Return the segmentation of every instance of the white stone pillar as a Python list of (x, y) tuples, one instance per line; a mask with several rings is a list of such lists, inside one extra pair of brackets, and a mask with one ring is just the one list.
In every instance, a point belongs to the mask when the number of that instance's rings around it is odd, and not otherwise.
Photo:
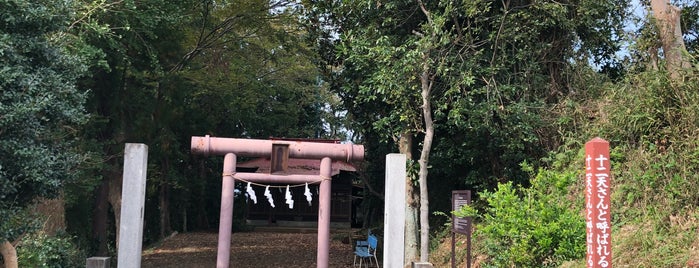
[(389, 154), (386, 156), (385, 189), (384, 230), (383, 245), (383, 267), (388, 268), (404, 268), (404, 242), (405, 220), (405, 204), (406, 188), (405, 179), (407, 175), (406, 168), (406, 155), (402, 154)]
[(122, 268), (136, 268), (141, 267), (141, 259), (143, 228), (144, 210), (146, 187), (147, 162), (148, 154), (148, 146), (144, 144), (126, 143), (125, 147), (122, 189), (122, 200), (120, 222), (118, 257), (117, 267)]

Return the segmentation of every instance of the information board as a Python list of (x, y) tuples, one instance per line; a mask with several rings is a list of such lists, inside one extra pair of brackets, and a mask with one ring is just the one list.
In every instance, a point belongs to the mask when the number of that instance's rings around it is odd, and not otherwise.
[[(471, 190), (456, 190), (452, 192), (452, 210), (454, 211), (459, 210), (462, 206), (471, 204)], [(471, 226), (471, 217), (457, 217), (454, 215), (452, 215), (453, 228), (453, 232), (463, 234), (470, 234)]]

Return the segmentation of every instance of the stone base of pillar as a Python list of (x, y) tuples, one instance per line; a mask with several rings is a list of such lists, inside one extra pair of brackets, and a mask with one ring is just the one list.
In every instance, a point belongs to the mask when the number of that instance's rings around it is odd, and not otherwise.
[(110, 268), (110, 257), (91, 257), (86, 259), (86, 268)]
[(433, 264), (432, 264), (428, 262), (412, 262), (412, 268), (432, 268), (434, 267)]

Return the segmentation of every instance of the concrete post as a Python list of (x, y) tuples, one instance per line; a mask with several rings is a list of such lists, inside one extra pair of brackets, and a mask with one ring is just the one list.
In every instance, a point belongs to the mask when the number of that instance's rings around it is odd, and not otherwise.
[(405, 200), (406, 190), (405, 179), (407, 175), (406, 168), (406, 155), (402, 154), (387, 154), (386, 159), (385, 184), (385, 195), (384, 224), (383, 267), (388, 268), (394, 267), (399, 268), (404, 267), (404, 243), (405, 221)]
[(86, 259), (86, 268), (109, 268), (110, 266), (110, 257), (91, 257)]
[(148, 146), (144, 144), (126, 143), (125, 147), (122, 189), (122, 203), (121, 207), (118, 258), (117, 267), (132, 268), (136, 268), (141, 266), (141, 259), (143, 228), (144, 208), (146, 185)]
[(318, 239), (317, 262), (317, 268), (327, 268), (329, 264), (330, 234), (331, 187), (332, 167), (332, 160), (328, 157), (326, 157), (321, 159), (320, 172), (320, 176), (323, 178), (319, 187), (319, 195), (318, 228)]
[(227, 153), (224, 158), (224, 163), (222, 179), (222, 189), (221, 200), (220, 217), (218, 239), (217, 264), (217, 268), (225, 268), (229, 267), (232, 224), (232, 218), (233, 212), (235, 183), (233, 178), (236, 168), (236, 155), (232, 153)]

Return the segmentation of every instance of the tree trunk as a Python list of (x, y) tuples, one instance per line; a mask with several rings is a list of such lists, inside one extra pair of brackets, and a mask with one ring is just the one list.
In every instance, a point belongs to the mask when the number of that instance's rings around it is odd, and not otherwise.
[(4, 262), (4, 267), (7, 268), (18, 268), (18, 264), (17, 253), (15, 248), (9, 241), (5, 240), (0, 245), (0, 255), (2, 255)]
[(187, 222), (187, 210), (186, 206), (183, 207), (182, 216), (182, 232), (185, 233), (187, 232), (187, 227), (188, 229)]
[(171, 228), (169, 206), (169, 171), (168, 173), (169, 165), (169, 161), (167, 157), (162, 157), (161, 170), (162, 181), (160, 185), (159, 194), (160, 218), (160, 239), (163, 239), (168, 236), (171, 232)]
[(108, 198), (109, 184), (106, 174), (100, 185), (97, 189), (93, 213), (92, 230), (92, 236), (93, 240), (97, 245), (97, 249), (96, 256), (107, 256), (108, 252), (107, 238), (108, 218), (108, 205), (109, 207)]
[(666, 67), (671, 79), (676, 81), (681, 78), (681, 70), (691, 68), (691, 64), (684, 56), (687, 52), (682, 35), (680, 22), (681, 10), (677, 7), (670, 4), (668, 0), (651, 0), (651, 8), (655, 17), (666, 62)]
[(431, 99), (432, 77), (430, 77), (429, 52), (426, 52), (423, 57), (423, 69), (420, 77), (421, 85), (422, 107), (425, 134), (420, 158), (419, 162), (420, 166), (419, 176), (420, 198), (420, 228), (421, 232), (420, 247), (420, 261), (425, 262), (429, 261), (429, 205), (427, 181), (428, 173), (429, 156), (431, 150), (434, 133), (434, 127), (431, 112)]
[[(205, 196), (207, 196), (208, 192), (206, 186), (204, 185), (199, 188), (199, 198), (197, 198), (197, 204), (198, 208), (196, 212), (197, 216), (196, 228), (202, 228), (207, 231), (210, 227), (208, 217), (206, 200)], [(206, 168), (205, 161), (201, 158), (198, 159), (199, 167), (199, 178), (201, 179), (206, 178)]]
[(122, 184), (123, 176), (122, 172), (111, 172), (108, 181), (109, 179), (108, 201), (111, 206), (113, 211), (114, 223), (116, 230), (115, 234), (116, 248), (117, 250), (119, 247), (120, 223), (120, 216), (122, 196)]
[(163, 113), (166, 109), (167, 105), (166, 95), (167, 91), (162, 82), (164, 78), (163, 76), (156, 86), (156, 108), (152, 115), (152, 124), (157, 128), (156, 135), (152, 140), (159, 141), (161, 153), (160, 178), (158, 199), (159, 203), (159, 210), (160, 240), (165, 238), (172, 232), (170, 217), (169, 200), (170, 202), (169, 193), (170, 187), (169, 178), (169, 171), (170, 139), (165, 126), (159, 126), (162, 122), (161, 118)]
[[(406, 207), (405, 238), (404, 245), (405, 249), (404, 264), (409, 264), (414, 261), (417, 261), (419, 256), (418, 241), (418, 235), (419, 231), (418, 224), (418, 205), (419, 205), (417, 193), (410, 175), (406, 176)], [(399, 152), (406, 155), (406, 158), (412, 160), (413, 158), (412, 154), (413, 146), (413, 133), (405, 132), (401, 136), (398, 142), (399, 146)]]

